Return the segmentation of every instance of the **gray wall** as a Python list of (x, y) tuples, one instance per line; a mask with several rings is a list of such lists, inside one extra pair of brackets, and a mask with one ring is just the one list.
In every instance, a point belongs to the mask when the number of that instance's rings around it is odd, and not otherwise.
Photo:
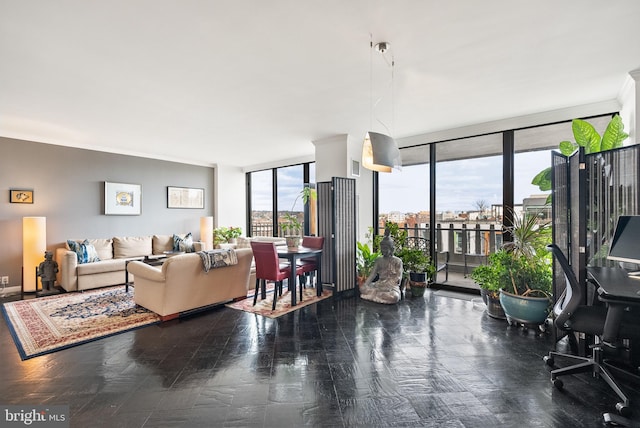
[[(47, 224), (47, 249), (51, 250), (64, 245), (65, 239), (106, 238), (116, 236), (135, 236), (192, 232), (195, 239), (199, 239), (199, 220), (201, 216), (213, 215), (214, 175), (213, 168), (38, 143), (0, 137), (0, 272), (0, 276), (9, 275), (10, 286), (21, 285), (22, 259), (22, 216), (45, 216)], [(138, 216), (104, 216), (104, 181), (142, 184), (142, 214)], [(205, 188), (205, 209), (167, 209), (167, 186)], [(34, 204), (17, 204), (9, 202), (9, 189), (32, 189), (34, 193)]]

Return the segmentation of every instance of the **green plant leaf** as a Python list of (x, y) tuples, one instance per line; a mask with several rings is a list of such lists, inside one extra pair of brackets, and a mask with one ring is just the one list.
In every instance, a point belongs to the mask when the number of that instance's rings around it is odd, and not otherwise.
[(537, 174), (532, 181), (531, 184), (539, 186), (541, 191), (547, 191), (551, 190), (551, 167), (549, 167)]
[(572, 128), (575, 140), (578, 145), (585, 148), (585, 153), (587, 154), (601, 151), (600, 150), (600, 145), (601, 141), (600, 136), (593, 126), (589, 123), (580, 119), (574, 119), (572, 122)]
[(610, 150), (616, 148), (621, 147), (623, 142), (629, 135), (624, 132), (624, 125), (620, 116), (616, 114), (609, 123), (602, 137), (601, 146), (601, 151)]
[(579, 146), (569, 141), (561, 141), (559, 145), (559, 149), (562, 154), (566, 156), (568, 156), (572, 154)]

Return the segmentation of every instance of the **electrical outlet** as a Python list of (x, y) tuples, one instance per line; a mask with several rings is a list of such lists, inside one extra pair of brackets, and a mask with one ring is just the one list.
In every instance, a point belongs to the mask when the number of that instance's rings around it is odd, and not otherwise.
[(9, 277), (7, 276), (2, 276), (1, 279), (1, 284), (4, 285), (8, 285), (9, 283)]

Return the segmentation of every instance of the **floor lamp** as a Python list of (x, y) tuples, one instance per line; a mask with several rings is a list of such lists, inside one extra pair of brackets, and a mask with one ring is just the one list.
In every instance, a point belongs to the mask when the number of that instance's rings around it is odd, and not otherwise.
[(23, 217), (23, 264), (22, 293), (33, 293), (37, 292), (37, 279), (36, 270), (39, 265), (44, 259), (44, 254), (46, 250), (46, 217)]
[(205, 246), (205, 250), (209, 250), (213, 249), (213, 217), (211, 216), (200, 217), (200, 239), (204, 242)]

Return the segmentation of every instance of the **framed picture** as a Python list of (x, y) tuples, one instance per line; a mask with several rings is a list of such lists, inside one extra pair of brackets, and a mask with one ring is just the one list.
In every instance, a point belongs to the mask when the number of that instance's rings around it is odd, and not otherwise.
[(170, 208), (204, 209), (204, 188), (190, 188), (167, 186), (167, 207)]
[(15, 189), (10, 189), (10, 203), (33, 204), (33, 190)]
[(141, 185), (135, 184), (104, 182), (104, 211), (105, 215), (141, 215)]

